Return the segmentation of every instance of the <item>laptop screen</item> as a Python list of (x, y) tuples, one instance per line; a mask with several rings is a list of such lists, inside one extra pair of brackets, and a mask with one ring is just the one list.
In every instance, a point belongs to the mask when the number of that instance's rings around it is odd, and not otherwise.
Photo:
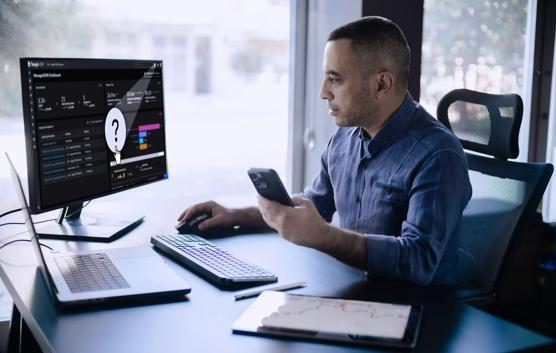
[(10, 166), (10, 170), (16, 191), (17, 196), (20, 204), (25, 221), (25, 223), (31, 236), (31, 243), (43, 275), (45, 275), (48, 283), (50, 285), (48, 278), (49, 278), (48, 273), (46, 269), (46, 265), (39, 243), (39, 239), (37, 234), (31, 217), (26, 199), (24, 193), (20, 178), (8, 154), (5, 153), (7, 159)]

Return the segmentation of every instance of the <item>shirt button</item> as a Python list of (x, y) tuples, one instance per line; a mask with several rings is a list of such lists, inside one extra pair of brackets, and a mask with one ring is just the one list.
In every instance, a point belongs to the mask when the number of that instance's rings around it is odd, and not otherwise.
[(392, 191), (392, 187), (388, 186), (385, 188), (385, 190), (386, 194), (390, 194)]
[(358, 194), (355, 198), (355, 202), (358, 203), (362, 202), (361, 201), (361, 199), (359, 195)]

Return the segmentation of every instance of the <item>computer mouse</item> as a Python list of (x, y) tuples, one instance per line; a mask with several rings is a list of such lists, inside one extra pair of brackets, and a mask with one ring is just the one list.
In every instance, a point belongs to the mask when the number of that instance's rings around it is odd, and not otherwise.
[(193, 234), (198, 235), (204, 237), (214, 237), (230, 235), (233, 231), (233, 229), (226, 227), (213, 227), (206, 230), (200, 230), (198, 227), (199, 224), (212, 216), (211, 214), (203, 213), (192, 216), (188, 220), (183, 220), (176, 225), (175, 227), (180, 234)]
[(198, 225), (203, 221), (209, 218), (211, 215), (202, 213), (204, 214), (199, 214), (189, 218), (190, 219), (185, 219), (178, 223), (175, 227), (180, 234), (197, 234), (201, 231), (198, 229)]

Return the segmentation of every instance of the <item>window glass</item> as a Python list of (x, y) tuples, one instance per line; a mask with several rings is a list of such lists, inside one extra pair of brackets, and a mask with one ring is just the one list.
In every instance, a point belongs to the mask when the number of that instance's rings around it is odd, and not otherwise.
[[(274, 168), (284, 177), (287, 146), (289, 0), (159, 0), (155, 6), (149, 1), (125, 0), (115, 2), (107, 0), (80, 0), (75, 1), (42, 1), (0, 2), (0, 80), (3, 86), (0, 92), (0, 116), (2, 147), (23, 162), (18, 166), (24, 176), (25, 162), (19, 69), (19, 57), (29, 56), (146, 59), (160, 59), (164, 61), (165, 110), (169, 177), (179, 179), (184, 186), (180, 193), (184, 200), (202, 200), (220, 195), (231, 204), (249, 204), (255, 202), (254, 190), (246, 174), (248, 167), (261, 166)], [(1, 170), (2, 175), (7, 177), (7, 170)]]
[[(289, 0), (160, 0), (156, 2), (140, 0), (107, 0), (37, 1), (0, 1), (0, 148), (0, 152), (8, 151), (22, 176), (26, 176), (19, 63), (19, 57), (114, 58), (163, 60), (166, 132), (169, 178), (181, 187), (175, 191), (175, 197), (183, 202), (184, 208), (191, 203), (211, 198), (230, 206), (250, 205), (256, 203), (256, 193), (246, 173), (250, 167), (273, 167), (283, 178), (286, 172), (288, 92)], [(0, 290), (0, 318), (9, 316), (10, 301), (7, 294)], [(147, 197), (153, 195), (162, 182), (140, 188)], [(13, 200), (0, 199), (0, 210), (12, 209), (18, 204)], [(8, 167), (0, 169), (0, 180), (10, 186)], [(123, 192), (117, 196), (125, 199), (131, 192)]]
[(519, 93), (523, 98), (528, 0), (424, 0), (424, 11), (421, 78), (421, 96), (420, 103), (431, 113), (435, 114), (437, 103), (443, 95), (456, 88), (463, 88), (490, 93)]

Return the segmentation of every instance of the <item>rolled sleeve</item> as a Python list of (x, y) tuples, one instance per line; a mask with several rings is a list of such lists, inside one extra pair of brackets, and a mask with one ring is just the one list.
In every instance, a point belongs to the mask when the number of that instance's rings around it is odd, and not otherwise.
[[(399, 277), (398, 268), (399, 260), (400, 256), (398, 243), (396, 237), (382, 235), (370, 234), (364, 234), (366, 242), (368, 256), (367, 257), (367, 272), (370, 274), (380, 275), (387, 278), (395, 278)], [(376, 256), (375, 254), (380, 254), (380, 256)]]

